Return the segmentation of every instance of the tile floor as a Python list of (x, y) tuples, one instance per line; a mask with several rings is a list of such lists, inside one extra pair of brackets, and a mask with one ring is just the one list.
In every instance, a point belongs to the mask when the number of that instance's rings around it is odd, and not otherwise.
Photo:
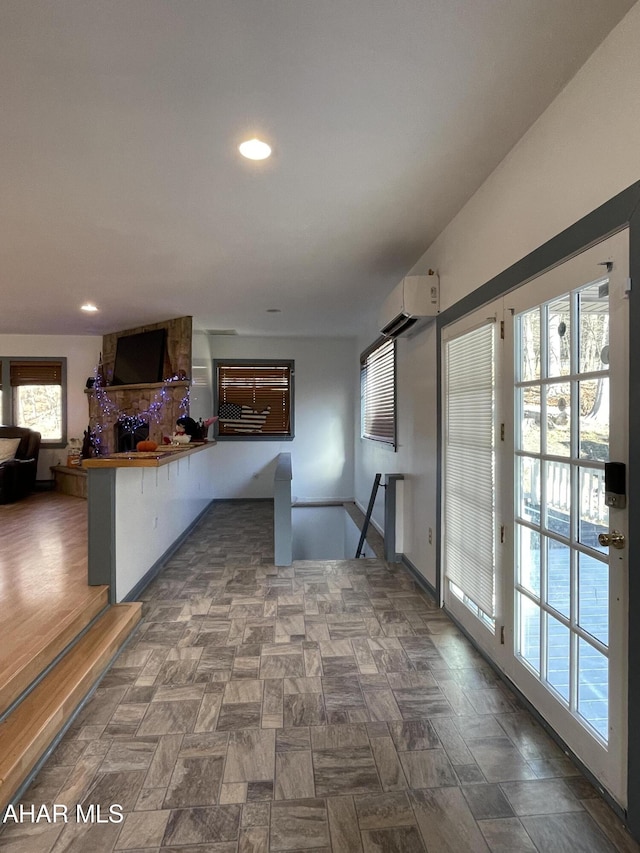
[(343, 853), (494, 853), (639, 850), (603, 801), (407, 573), (380, 560), (298, 563), (287, 569), (273, 568), (271, 545), (271, 506), (260, 501), (216, 505), (145, 593), (145, 620), (25, 795), (23, 804), (67, 804), (73, 816), (76, 804), (122, 805), (125, 822), (112, 824), (8, 825), (0, 836), (0, 848), (8, 853), (108, 853), (121, 850), (153, 853), (266, 853), (270, 851), (307, 851)]

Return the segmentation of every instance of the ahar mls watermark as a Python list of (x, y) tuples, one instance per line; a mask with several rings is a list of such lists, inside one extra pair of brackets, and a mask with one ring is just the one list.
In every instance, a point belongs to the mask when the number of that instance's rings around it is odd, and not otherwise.
[(39, 806), (33, 804), (29, 806), (22, 805), (8, 806), (1, 820), (2, 824), (12, 823), (17, 824), (31, 823), (36, 824), (42, 823), (50, 824), (75, 822), (81, 824), (118, 824), (124, 821), (123, 806), (119, 804), (113, 804), (108, 807), (104, 807), (99, 804), (78, 804), (74, 807), (55, 803), (49, 806), (44, 804)]

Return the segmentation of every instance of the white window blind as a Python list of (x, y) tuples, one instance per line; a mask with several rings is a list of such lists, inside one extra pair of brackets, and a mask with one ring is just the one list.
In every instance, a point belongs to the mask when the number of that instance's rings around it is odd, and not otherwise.
[(385, 339), (381, 344), (379, 340), (361, 355), (361, 399), (362, 437), (387, 443), (396, 446), (396, 418), (395, 341)]
[(446, 372), (444, 506), (444, 532), (445, 576), (458, 586), (469, 599), (490, 617), (495, 615), (494, 593), (495, 585), (495, 383), (494, 350), (495, 324), (491, 322), (445, 343)]

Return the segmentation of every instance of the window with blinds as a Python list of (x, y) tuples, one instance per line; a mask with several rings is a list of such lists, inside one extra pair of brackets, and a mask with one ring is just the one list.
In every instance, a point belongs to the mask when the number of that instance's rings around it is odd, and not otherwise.
[(495, 616), (495, 515), (495, 369), (494, 364), (495, 326), (493, 322), (470, 331), (445, 343), (445, 398), (443, 539), (446, 577), (462, 594), (463, 600), (470, 602), (490, 618)]
[(294, 435), (293, 425), (294, 399), (294, 361), (250, 360), (215, 360), (214, 365), (218, 438), (291, 439)]
[(373, 345), (363, 352), (360, 359), (361, 393), (361, 434), (363, 438), (379, 441), (396, 447), (396, 341), (388, 339), (378, 339)]
[(10, 363), (10, 383), (12, 387), (31, 385), (45, 386), (58, 385), (62, 385), (62, 363), (59, 361), (50, 361), (28, 360), (22, 361), (12, 360)]
[(66, 359), (12, 358), (3, 356), (0, 360), (1, 379), (0, 388), (4, 385), (4, 392), (0, 397), (1, 421), (19, 426), (30, 428), (41, 433), (43, 444), (51, 446), (64, 446), (66, 442), (66, 399), (65, 395), (66, 373)]

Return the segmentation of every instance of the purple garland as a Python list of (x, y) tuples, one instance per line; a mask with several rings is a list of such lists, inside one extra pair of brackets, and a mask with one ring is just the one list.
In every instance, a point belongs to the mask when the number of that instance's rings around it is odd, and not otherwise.
[[(154, 393), (154, 399), (147, 409), (136, 415), (127, 415), (112, 401), (101, 379), (99, 367), (95, 367), (94, 372), (94, 381), (93, 390), (104, 421), (108, 417), (113, 418), (124, 427), (125, 431), (132, 434), (141, 426), (152, 422), (159, 423), (162, 418), (162, 411), (169, 398), (166, 388), (162, 388), (159, 393)], [(102, 424), (97, 422), (93, 429), (94, 445), (99, 455), (102, 444), (101, 436), (102, 430)], [(189, 412), (190, 398), (190, 390), (188, 386), (186, 392), (179, 404), (179, 409), (185, 414)], [(184, 376), (175, 375), (164, 380), (165, 383), (184, 381)]]

